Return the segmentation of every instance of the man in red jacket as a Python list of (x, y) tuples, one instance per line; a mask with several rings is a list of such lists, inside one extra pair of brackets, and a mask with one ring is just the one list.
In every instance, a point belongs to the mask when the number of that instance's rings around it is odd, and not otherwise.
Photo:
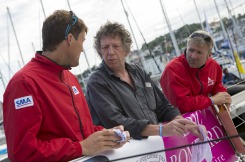
[(187, 48), (184, 53), (180, 56), (170, 61), (166, 67), (162, 75), (160, 82), (162, 89), (170, 103), (176, 107), (178, 107), (181, 113), (204, 109), (214, 104), (218, 105), (225, 104), (229, 107), (231, 102), (231, 96), (226, 92), (226, 88), (222, 84), (222, 70), (220, 66), (216, 61), (211, 58), (211, 52), (214, 43), (212, 38), (208, 32), (200, 30), (194, 32), (188, 37), (187, 44)]
[[(68, 161), (86, 155), (93, 155), (106, 150), (122, 147), (129, 138), (129, 133), (125, 131), (126, 139), (124, 142), (116, 142), (122, 138), (115, 136), (115, 131), (98, 126), (93, 125), (90, 113), (84, 96), (81, 88), (75, 76), (68, 70), (79, 65), (79, 59), (80, 55), (83, 50), (83, 43), (88, 29), (84, 22), (80, 19), (71, 11), (58, 10), (51, 15), (44, 21), (42, 30), (43, 42), (43, 51), (38, 51), (33, 59), (13, 76), (8, 85), (4, 94), (3, 108), (4, 120), (4, 125), (8, 152), (8, 156), (11, 161), (21, 161), (25, 162), (30, 161), (36, 162), (53, 161)], [(117, 129), (124, 130), (123, 126), (118, 126)]]

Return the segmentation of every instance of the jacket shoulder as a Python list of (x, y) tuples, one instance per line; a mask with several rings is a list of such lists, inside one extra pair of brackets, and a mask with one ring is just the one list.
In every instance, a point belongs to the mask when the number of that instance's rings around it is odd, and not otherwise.
[(103, 70), (105, 69), (99, 68), (97, 69), (91, 73), (88, 79), (88, 83), (86, 84), (90, 84), (92, 82), (103, 82), (104, 78), (103, 80), (102, 75), (108, 77), (108, 74)]
[(179, 57), (177, 58), (176, 58), (172, 60), (166, 65), (166, 69), (168, 69), (177, 70), (181, 68), (182, 70), (184, 67), (183, 59), (182, 61)]

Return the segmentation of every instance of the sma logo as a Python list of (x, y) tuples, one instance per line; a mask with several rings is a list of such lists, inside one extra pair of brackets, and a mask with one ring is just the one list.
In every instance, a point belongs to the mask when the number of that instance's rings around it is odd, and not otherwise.
[(27, 96), (19, 98), (18, 98), (14, 100), (16, 110), (17, 109), (21, 109), (21, 108), (33, 106), (34, 104), (32, 96)]

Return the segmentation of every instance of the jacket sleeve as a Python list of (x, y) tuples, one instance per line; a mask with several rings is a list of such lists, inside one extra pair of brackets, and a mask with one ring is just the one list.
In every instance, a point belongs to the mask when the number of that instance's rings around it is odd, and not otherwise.
[(170, 121), (177, 116), (181, 114), (180, 113), (178, 109), (169, 103), (169, 102), (163, 93), (159, 88), (153, 81), (148, 74), (147, 74), (142, 70), (143, 75), (145, 75), (146, 80), (150, 82), (153, 87), (155, 99), (156, 105), (156, 113), (158, 120), (158, 122), (165, 122)]
[[(16, 83), (8, 86), (5, 92), (4, 97), (3, 107), (4, 119), (4, 125), (6, 138), (7, 142), (8, 156), (11, 161), (36, 161), (34, 162), (43, 161), (68, 161), (82, 156), (82, 150), (81, 146), (79, 142), (73, 142), (70, 138), (57, 137), (47, 141), (43, 136), (42, 140), (39, 138), (38, 133), (42, 124), (42, 119), (46, 117), (42, 113), (42, 111), (37, 103), (38, 102), (33, 91), (34, 91), (31, 85), (25, 81), (19, 81)], [(31, 96), (33, 100), (33, 105), (24, 108), (16, 109), (14, 103), (17, 98), (23, 97), (24, 96)]]
[(163, 93), (159, 88), (154, 85), (156, 102), (156, 112), (158, 119), (159, 122), (165, 122), (170, 121), (176, 117), (176, 116), (180, 115), (180, 111), (175, 107), (169, 103), (169, 102)]
[(193, 96), (191, 90), (190, 86), (188, 85), (188, 81), (186, 81), (185, 76), (179, 72), (176, 72), (176, 68), (174, 71), (171, 67), (166, 67), (164, 71), (160, 80), (160, 83), (163, 91), (167, 98), (171, 104), (179, 109), (182, 114), (188, 112), (194, 111), (196, 110), (200, 110), (212, 105), (212, 103), (209, 97), (207, 96), (201, 95)]
[(98, 125), (102, 125), (106, 128), (111, 128), (115, 126), (122, 125), (124, 125), (124, 128), (130, 132), (130, 134), (133, 138), (140, 139), (142, 138), (140, 134), (149, 122), (149, 121), (145, 119), (139, 120), (127, 117), (123, 114), (120, 103), (121, 102), (117, 100), (116, 96), (117, 96), (106, 83), (96, 82), (97, 81), (92, 81), (88, 83), (87, 88), (86, 98), (90, 109), (94, 124)]

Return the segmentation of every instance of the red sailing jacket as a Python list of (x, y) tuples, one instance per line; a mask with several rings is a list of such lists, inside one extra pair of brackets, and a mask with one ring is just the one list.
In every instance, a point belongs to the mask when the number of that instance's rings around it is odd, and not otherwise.
[(47, 58), (37, 53), (33, 59), (29, 63), (13, 76), (8, 85), (4, 94), (3, 107), (4, 121), (4, 125), (8, 152), (8, 156), (11, 161), (21, 161), (26, 162), (31, 161), (36, 162), (40, 161), (44, 162), (64, 161), (68, 161), (82, 156), (82, 149), (79, 142), (86, 138), (91, 134), (96, 131), (103, 129), (102, 127), (93, 125), (90, 113), (84, 96), (76, 77), (66, 69), (56, 64)]
[(208, 96), (209, 94), (213, 95), (219, 92), (223, 92), (227, 90), (222, 83), (222, 71), (220, 65), (216, 61), (211, 58), (208, 59), (204, 67), (200, 68), (191, 68), (188, 64), (184, 53), (182, 55), (176, 58), (169, 62), (164, 71), (161, 78), (160, 83), (163, 91), (170, 103), (179, 109), (182, 114), (187, 112), (204, 109), (213, 104)]

